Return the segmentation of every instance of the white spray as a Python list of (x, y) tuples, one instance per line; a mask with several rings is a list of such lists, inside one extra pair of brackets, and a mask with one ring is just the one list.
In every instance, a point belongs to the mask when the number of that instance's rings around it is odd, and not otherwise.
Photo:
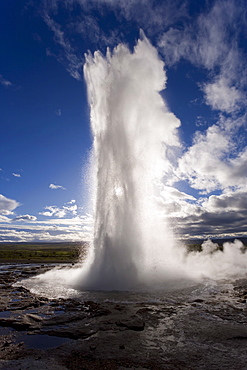
[(108, 49), (106, 58), (98, 52), (87, 55), (84, 70), (91, 110), (91, 124), (94, 141), (94, 153), (96, 173), (95, 222), (94, 229), (94, 258), (89, 280), (91, 285), (101, 288), (125, 288), (137, 283), (156, 278), (171, 264), (171, 256), (174, 245), (173, 235), (166, 221), (159, 216), (160, 212), (155, 196), (155, 186), (169, 168), (170, 164), (166, 157), (167, 147), (178, 145), (177, 132), (180, 122), (167, 108), (159, 93), (165, 87), (166, 77), (163, 63), (159, 58), (156, 50), (142, 34), (132, 54), (125, 45), (120, 45), (111, 53)]

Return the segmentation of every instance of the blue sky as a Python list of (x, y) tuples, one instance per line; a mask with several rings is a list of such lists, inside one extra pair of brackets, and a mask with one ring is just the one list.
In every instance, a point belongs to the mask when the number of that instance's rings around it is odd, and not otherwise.
[(123, 0), (46, 0), (40, 1), (10, 0), (1, 2), (1, 35), (0, 86), (1, 108), (0, 163), (0, 241), (48, 241), (89, 240), (92, 228), (92, 218), (87, 209), (88, 194), (87, 189), (88, 159), (92, 143), (86, 87), (82, 73), (85, 52), (99, 50), (105, 55), (107, 47), (111, 49), (123, 42), (132, 50), (142, 29), (165, 63), (167, 79), (166, 89), (160, 93), (170, 109), (182, 122), (179, 129), (180, 145), (172, 173), (164, 187), (169, 197), (159, 199), (165, 212), (176, 226), (179, 234), (185, 238), (221, 236), (246, 236), (247, 196), (246, 99), (246, 1), (223, 0), (209, 1), (185, 1)]

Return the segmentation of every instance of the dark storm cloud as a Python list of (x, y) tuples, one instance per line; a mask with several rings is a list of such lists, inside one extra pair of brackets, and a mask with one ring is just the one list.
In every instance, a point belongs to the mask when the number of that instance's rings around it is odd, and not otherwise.
[(228, 234), (236, 235), (239, 234), (245, 235), (247, 230), (247, 225), (246, 221), (247, 217), (247, 209), (242, 211), (227, 211), (220, 213), (205, 212), (198, 216), (194, 215), (191, 215), (184, 218), (171, 218), (171, 222), (175, 229), (178, 234), (183, 236), (190, 237), (207, 238), (208, 236), (215, 237), (222, 237)]
[(37, 219), (37, 217), (31, 215), (25, 214), (27, 215), (21, 215), (16, 217), (11, 220), (13, 221), (36, 221)]

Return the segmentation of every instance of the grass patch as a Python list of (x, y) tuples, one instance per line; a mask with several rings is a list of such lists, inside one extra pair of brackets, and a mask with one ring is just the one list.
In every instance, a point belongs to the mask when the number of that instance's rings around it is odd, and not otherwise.
[(0, 262), (2, 263), (11, 261), (12, 262), (51, 262), (75, 262), (86, 255), (88, 244), (86, 243), (0, 243)]

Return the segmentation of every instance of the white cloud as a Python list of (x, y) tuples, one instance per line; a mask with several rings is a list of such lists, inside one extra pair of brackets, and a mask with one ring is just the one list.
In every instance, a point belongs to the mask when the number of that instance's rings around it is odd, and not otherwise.
[(57, 109), (55, 112), (55, 113), (57, 116), (61, 116), (62, 114), (62, 110), (61, 109)]
[(63, 206), (63, 209), (68, 212), (70, 212), (74, 215), (78, 214), (77, 213), (77, 205), (73, 205), (71, 206)]
[(75, 201), (77, 200), (73, 199), (70, 201), (66, 203), (69, 204), (73, 204), (77, 202)]
[(7, 223), (11, 222), (11, 219), (8, 217), (4, 216), (0, 214), (0, 223)]
[[(17, 241), (21, 242), (38, 241), (56, 242), (63, 241), (91, 241), (93, 233), (92, 230), (93, 221), (92, 216), (88, 215), (76, 216), (72, 218), (63, 219), (59, 218), (53, 218), (43, 221), (34, 220), (28, 223), (15, 223), (15, 221), (7, 225), (0, 224), (0, 241)], [(10, 222), (10, 218), (6, 220), (2, 220), (2, 222)], [(0, 220), (1, 222), (1, 215)]]
[(179, 161), (178, 177), (180, 175), (182, 179), (188, 179), (192, 187), (202, 190), (211, 191), (221, 187), (222, 177), (224, 177), (226, 172), (227, 167), (225, 163), (221, 161), (221, 158), (228, 152), (229, 148), (228, 140), (217, 125), (213, 125), (205, 133), (198, 133), (195, 138), (193, 144), (182, 157)]
[(3, 77), (4, 76), (0, 75), (0, 84), (5, 87), (9, 87), (13, 86), (12, 82), (11, 82)]
[(182, 2), (177, 0), (171, 1), (167, 0), (163, 0), (162, 3), (152, 1), (148, 0), (129, 0), (131, 1), (121, 0), (117, 1), (113, 0), (94, 0), (95, 3), (102, 4), (108, 4), (115, 8), (116, 13), (119, 13), (119, 11), (124, 18), (129, 21), (134, 21), (139, 24), (139, 27), (145, 27), (148, 32), (153, 33), (165, 28), (174, 22), (180, 17), (187, 17), (187, 11), (185, 2)]
[(221, 112), (231, 113), (239, 109), (239, 105), (244, 99), (243, 94), (234, 86), (230, 86), (229, 82), (226, 78), (222, 77), (216, 80), (215, 82), (206, 84), (204, 88), (206, 103), (214, 108), (212, 109), (223, 111)]
[(247, 207), (247, 190), (239, 190), (241, 191), (236, 191), (232, 192), (224, 193), (220, 195), (212, 195), (206, 200), (202, 203), (202, 205), (206, 211), (214, 213), (217, 212), (223, 213), (231, 211), (238, 211), (236, 212), (245, 211), (246, 213)]
[[(66, 218), (52, 218), (50, 217), (44, 220), (37, 220), (27, 224), (21, 224), (13, 222), (9, 225), (8, 224), (8, 228), (20, 229), (37, 230), (41, 231), (44, 230), (54, 230), (52, 229), (61, 230), (81, 230), (84, 226), (88, 226), (91, 228), (93, 224), (93, 219), (91, 215), (87, 215), (79, 216), (77, 215), (72, 217)], [(8, 220), (11, 221), (11, 219)]]
[(168, 186), (163, 186), (163, 188), (159, 194), (165, 198), (171, 199), (183, 199), (192, 200), (196, 200), (196, 198), (195, 197), (188, 194), (180, 191), (174, 187)]
[(192, 203), (190, 199), (186, 200), (185, 198), (179, 198), (175, 197), (171, 198), (169, 196), (162, 194), (161, 196), (156, 198), (160, 206), (160, 215), (166, 219), (169, 218), (173, 219), (175, 218), (181, 221), (182, 220), (192, 215), (200, 216), (203, 212), (202, 208), (200, 204), (197, 204), (195, 200)]
[[(56, 56), (57, 60), (62, 64), (66, 64), (66, 68), (72, 77), (78, 80), (81, 80), (81, 74), (82, 60), (76, 55), (75, 51), (69, 41), (66, 37), (64, 31), (62, 31), (61, 26), (51, 18), (46, 9), (43, 14), (43, 19), (47, 25), (52, 31), (54, 34), (54, 41), (61, 46), (63, 50), (63, 54)], [(49, 51), (49, 55), (54, 55)]]
[(244, 186), (246, 182), (245, 182), (247, 171), (247, 148), (245, 148), (240, 152), (238, 154), (235, 158), (231, 158), (230, 162), (231, 166), (231, 175), (234, 179), (235, 178), (242, 180), (242, 184), (239, 184), (243, 186)]
[[(77, 205), (75, 204), (71, 205), (65, 205), (61, 208), (54, 206), (47, 206), (45, 207), (46, 211), (45, 211), (38, 213), (44, 216), (51, 217), (65, 218), (64, 217), (70, 214), (71, 215), (76, 216), (77, 214)], [(70, 203), (69, 201), (68, 203)]]
[[(50, 2), (43, 1), (43, 11), (48, 14), (56, 14), (58, 8), (62, 6), (66, 7), (67, 13), (73, 10), (74, 3), (81, 7), (80, 23), (80, 28), (85, 36), (93, 41), (96, 36), (106, 38), (107, 35), (105, 30), (99, 28), (99, 24), (94, 16), (92, 11), (96, 8), (100, 10), (102, 17), (104, 14), (104, 10), (107, 8), (114, 12), (118, 18), (124, 19), (128, 21), (133, 21), (143, 28), (144, 26), (152, 33), (156, 32), (171, 24), (180, 17), (187, 17), (187, 8), (185, 3), (178, 0), (171, 1), (169, 0), (163, 0), (161, 4), (151, 0), (89, 0), (77, 0), (73, 1), (69, 0), (64, 0), (62, 3), (58, 0), (54, 0)], [(72, 24), (70, 17), (68, 21), (70, 28), (76, 23), (76, 19)], [(121, 27), (120, 21), (117, 27)]]
[(21, 215), (17, 216), (11, 220), (14, 222), (15, 221), (35, 221), (37, 220), (37, 216), (36, 218), (35, 216), (26, 214), (27, 215)]
[(73, 232), (69, 231), (69, 232), (64, 231), (63, 233), (57, 232), (56, 230), (52, 231), (39, 231), (37, 232), (33, 231), (15, 230), (6, 228), (1, 230), (0, 231), (0, 241), (5, 242), (29, 242), (33, 241), (40, 242), (64, 242), (79, 241), (77, 242), (83, 241), (87, 241), (91, 240), (90, 234), (86, 232), (82, 232), (78, 231)]
[(32, 234), (28, 232), (24, 231), (14, 230), (7, 228), (2, 228), (0, 231), (0, 238), (1, 242), (17, 242), (15, 241), (22, 242), (27, 242), (33, 240)]
[(56, 185), (52, 183), (49, 185), (49, 188), (55, 190), (59, 189), (66, 190), (66, 188), (64, 188), (64, 187), (60, 185)]
[(48, 211), (40, 212), (40, 214), (44, 216), (51, 217), (55, 216), (56, 217), (61, 218), (65, 217), (66, 213), (66, 210), (64, 209), (60, 209), (59, 207), (53, 206), (47, 206), (44, 208)]
[(50, 49), (48, 48), (46, 48), (46, 56), (52, 56), (56, 58), (56, 55), (52, 53)]
[[(177, 174), (178, 178), (189, 181), (190, 185), (195, 188), (206, 192), (210, 192), (214, 190), (223, 190), (232, 187), (245, 187), (247, 183), (246, 171), (247, 167), (247, 149), (242, 149), (237, 147), (241, 139), (240, 131), (244, 126), (246, 122), (246, 117), (242, 116), (237, 119), (227, 118), (221, 117), (218, 123), (210, 127), (204, 132), (197, 132), (193, 143), (179, 160)], [(245, 135), (242, 139), (245, 140)]]
[(1, 194), (0, 195), (0, 214), (8, 215), (12, 213), (12, 211), (16, 209), (20, 204), (20, 203), (15, 200), (8, 198)]
[(201, 65), (210, 70), (217, 66), (235, 63), (235, 59), (238, 55), (235, 39), (238, 35), (236, 26), (242, 16), (242, 9), (240, 4), (236, 5), (234, 1), (230, 0), (226, 0), (224, 3), (216, 0), (212, 8), (205, 12), (200, 14), (195, 20), (191, 19), (189, 23), (186, 21), (184, 27), (176, 28), (173, 26), (160, 37), (159, 46), (163, 51), (168, 63), (173, 64), (177, 62), (182, 58), (186, 58), (194, 64)]
[(195, 21), (191, 20), (190, 25), (186, 24), (183, 28), (178, 28), (172, 27), (160, 37), (159, 46), (163, 52), (166, 61), (168, 65), (176, 64), (182, 58), (189, 60), (193, 64), (197, 66), (202, 66), (210, 71), (209, 79), (212, 80), (204, 85), (205, 99), (206, 103), (214, 109), (229, 113), (233, 112), (243, 105), (245, 96), (243, 89), (246, 83), (246, 69), (242, 62), (244, 58), (241, 49), (238, 45), (239, 30), (244, 23), (245, 6), (240, 1), (237, 5), (233, 0), (227, 0), (225, 1), (215, 1), (214, 5), (209, 11), (199, 15)]
[(16, 173), (12, 173), (13, 176), (16, 177), (20, 178), (22, 176), (20, 174)]
[(193, 201), (174, 197), (174, 198), (165, 197), (156, 198), (160, 205), (161, 217), (168, 218), (170, 223), (177, 234), (182, 236), (184, 238), (200, 238), (217, 237), (221, 238), (226, 237), (236, 237), (247, 236), (246, 226), (247, 210), (247, 188), (243, 189), (238, 189), (218, 195), (211, 195), (209, 198), (205, 197)]
[(42, 39), (40, 35), (38, 33), (34, 33), (33, 35), (33, 39), (39, 43), (42, 43)]

